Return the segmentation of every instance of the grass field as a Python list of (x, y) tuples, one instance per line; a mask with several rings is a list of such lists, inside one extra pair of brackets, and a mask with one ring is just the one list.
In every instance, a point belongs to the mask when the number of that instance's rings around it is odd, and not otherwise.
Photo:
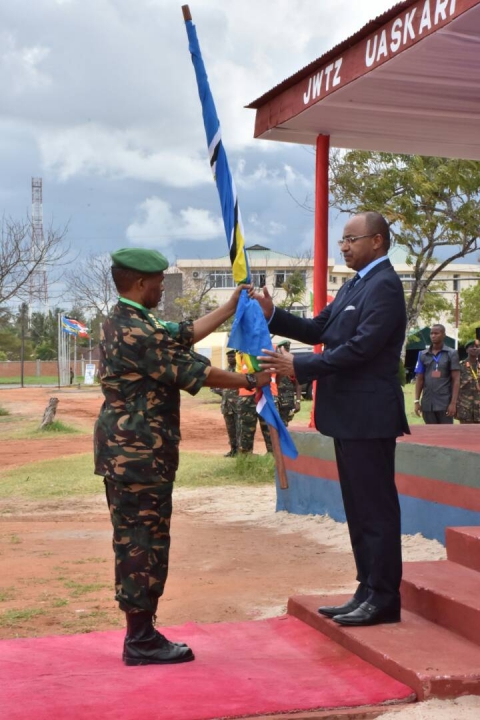
[[(31, 500), (41, 500), (49, 498), (65, 498), (75, 496), (86, 496), (103, 492), (102, 478), (93, 474), (93, 461), (92, 452), (64, 458), (33, 463), (4, 472), (0, 472), (0, 498), (27, 498)], [(272, 455), (244, 455), (233, 459), (214, 455), (189, 452), (180, 452), (180, 467), (177, 473), (176, 485), (186, 487), (209, 487), (233, 484), (246, 485), (259, 485), (272, 483), (274, 475), (274, 461)]]
[[(58, 376), (24, 376), (24, 385), (58, 385)], [(0, 377), (0, 385), (15, 385), (21, 383), (21, 376), (14, 376), (12, 377)], [(83, 377), (78, 377), (75, 384), (83, 383)]]

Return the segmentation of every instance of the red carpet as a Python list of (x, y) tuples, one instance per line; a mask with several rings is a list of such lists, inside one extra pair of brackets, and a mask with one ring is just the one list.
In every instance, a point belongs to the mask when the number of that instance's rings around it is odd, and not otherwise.
[(352, 707), (412, 699), (412, 690), (335, 644), (325, 636), (293, 617), (285, 616), (264, 621), (199, 625), (191, 623), (165, 631), (171, 639), (189, 641), (196, 654), (195, 662), (170, 666), (124, 667), (120, 658), (124, 632), (104, 632), (81, 635), (0, 641), (0, 717), (5, 720), (101, 720), (206, 720), (321, 708)]

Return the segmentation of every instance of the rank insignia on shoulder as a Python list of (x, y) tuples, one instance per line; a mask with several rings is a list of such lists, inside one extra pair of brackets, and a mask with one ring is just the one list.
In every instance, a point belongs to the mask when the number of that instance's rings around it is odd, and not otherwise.
[(163, 324), (157, 319), (153, 313), (148, 313), (148, 318), (155, 329), (163, 329)]

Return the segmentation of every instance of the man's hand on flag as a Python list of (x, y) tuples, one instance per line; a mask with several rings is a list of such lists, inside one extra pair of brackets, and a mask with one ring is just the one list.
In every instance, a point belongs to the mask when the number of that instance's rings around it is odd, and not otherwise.
[(268, 321), (270, 319), (274, 311), (274, 304), (272, 298), (269, 293), (267, 288), (264, 286), (260, 292), (256, 292), (253, 284), (248, 286), (248, 293), (250, 298), (258, 301), (265, 317)]
[(277, 352), (264, 349), (262, 349), (263, 355), (258, 356), (259, 364), (262, 369), (284, 376), (295, 376), (294, 363), (294, 355), (285, 351), (282, 347)]

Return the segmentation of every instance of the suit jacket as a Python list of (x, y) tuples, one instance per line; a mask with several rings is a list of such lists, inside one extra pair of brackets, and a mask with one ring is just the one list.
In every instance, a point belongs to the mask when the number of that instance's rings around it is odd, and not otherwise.
[(406, 327), (406, 313), (403, 287), (389, 260), (377, 265), (349, 291), (347, 283), (339, 291), (334, 301), (313, 319), (303, 319), (277, 308), (269, 326), (271, 332), (312, 345), (325, 344), (324, 352), (305, 357), (294, 357), (295, 374), (300, 383), (316, 379), (315, 412), (315, 426), (322, 434), (341, 439), (367, 439), (396, 437), (410, 432), (405, 414), (403, 392), (398, 378), (399, 364)]

